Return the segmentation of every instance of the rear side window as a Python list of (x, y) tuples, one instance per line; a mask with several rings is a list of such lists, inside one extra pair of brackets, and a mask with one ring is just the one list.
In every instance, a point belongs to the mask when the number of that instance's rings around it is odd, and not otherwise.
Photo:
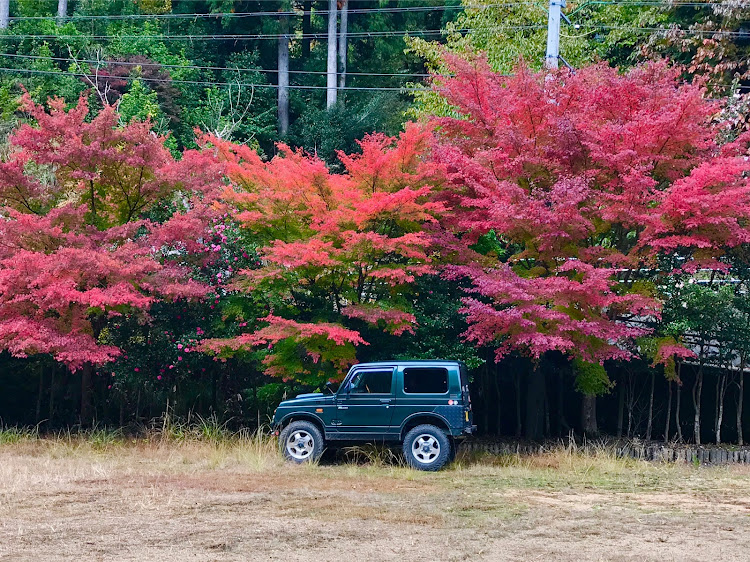
[(448, 373), (447, 369), (441, 368), (431, 368), (413, 367), (404, 370), (404, 392), (412, 394), (444, 394), (448, 392)]
[(350, 393), (367, 394), (391, 394), (393, 369), (385, 370), (358, 371), (352, 378), (349, 387)]

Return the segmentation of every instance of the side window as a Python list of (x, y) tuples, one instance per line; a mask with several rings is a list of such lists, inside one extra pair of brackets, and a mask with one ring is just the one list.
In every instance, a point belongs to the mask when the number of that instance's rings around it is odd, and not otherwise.
[(447, 369), (441, 368), (430, 368), (415, 367), (404, 369), (404, 392), (412, 394), (444, 394), (448, 392), (448, 373)]
[(349, 385), (349, 391), (353, 394), (390, 394), (392, 387), (393, 369), (387, 370), (367, 370), (357, 372), (353, 377)]

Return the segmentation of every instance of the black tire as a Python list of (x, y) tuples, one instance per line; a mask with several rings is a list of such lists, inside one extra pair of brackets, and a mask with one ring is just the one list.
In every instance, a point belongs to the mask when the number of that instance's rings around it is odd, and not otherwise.
[(301, 420), (292, 422), (283, 429), (279, 437), (279, 445), (281, 453), (286, 460), (299, 464), (317, 461), (323, 453), (324, 447), (324, 439), (322, 433), (316, 425), (310, 422)]
[(451, 443), (444, 431), (434, 425), (424, 424), (411, 429), (405, 436), (402, 448), (407, 464), (413, 468), (425, 471), (436, 471), (443, 467), (449, 460), (451, 456)]

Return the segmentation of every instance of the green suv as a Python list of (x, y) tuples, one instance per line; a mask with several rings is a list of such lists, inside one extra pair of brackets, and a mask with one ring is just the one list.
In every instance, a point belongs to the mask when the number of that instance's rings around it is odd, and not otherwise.
[(327, 395), (321, 393), (303, 394), (281, 403), (274, 414), (273, 427), (279, 438), (281, 452), (290, 461), (300, 463), (316, 459), (322, 454), (324, 447), (356, 442), (388, 442), (401, 444), (407, 463), (412, 467), (423, 470), (438, 470), (453, 458), (458, 440), (475, 432), (471, 407), (466, 366), (462, 362), (434, 360), (430, 361), (394, 361), (358, 364), (352, 367), (337, 391)]

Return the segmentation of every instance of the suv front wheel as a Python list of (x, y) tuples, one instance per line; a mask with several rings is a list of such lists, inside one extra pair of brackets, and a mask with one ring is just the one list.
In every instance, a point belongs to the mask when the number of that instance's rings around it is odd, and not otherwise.
[(292, 422), (283, 429), (279, 437), (279, 445), (283, 456), (290, 461), (299, 464), (306, 462), (317, 460), (322, 455), (324, 443), (323, 437), (317, 426), (310, 422), (300, 420)]
[(436, 471), (443, 467), (449, 460), (451, 455), (451, 443), (445, 433), (438, 427), (424, 423), (412, 429), (404, 437), (403, 450), (407, 463), (413, 468), (426, 471)]

